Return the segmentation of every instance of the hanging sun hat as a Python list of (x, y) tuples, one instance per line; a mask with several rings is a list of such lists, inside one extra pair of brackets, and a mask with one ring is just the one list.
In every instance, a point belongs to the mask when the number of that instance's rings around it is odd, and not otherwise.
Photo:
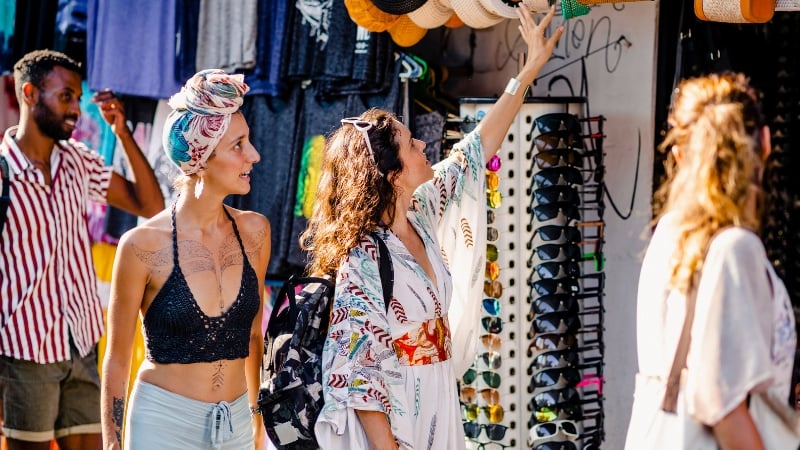
[(495, 15), (507, 18), (518, 18), (516, 10), (519, 6), (523, 6), (521, 0), (478, 0), (484, 8)]
[(452, 29), (459, 28), (465, 25), (464, 23), (458, 16), (455, 12), (453, 12), (450, 17), (444, 24), (445, 27), (448, 28)]
[(357, 25), (371, 32), (381, 32), (385, 31), (399, 19), (398, 15), (389, 14), (384, 12), (375, 6), (371, 0), (344, 0), (344, 3), (350, 17)]
[(420, 41), (425, 35), (428, 30), (417, 25), (409, 18), (407, 14), (403, 14), (388, 30), (388, 31), (393, 41), (398, 45), (402, 47), (409, 47), (414, 45)]
[(451, 6), (461, 20), (469, 27), (478, 29), (487, 28), (495, 25), (506, 18), (495, 14), (484, 8), (478, 0), (451, 0)]
[(409, 18), (417, 25), (426, 29), (431, 29), (440, 27), (449, 19), (453, 12), (449, 0), (427, 0), (423, 6), (412, 12), (408, 13)]
[(427, 0), (373, 0), (373, 3), (382, 11), (386, 13), (397, 15), (407, 14), (420, 8)]
[(550, 8), (550, 4), (549, 0), (522, 0), (523, 5), (533, 12), (547, 12)]

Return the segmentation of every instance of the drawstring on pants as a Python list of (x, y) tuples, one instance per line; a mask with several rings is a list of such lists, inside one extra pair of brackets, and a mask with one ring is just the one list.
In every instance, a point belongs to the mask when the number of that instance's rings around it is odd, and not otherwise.
[(233, 435), (232, 418), (231, 413), (230, 404), (225, 401), (221, 401), (213, 406), (211, 413), (211, 433), (210, 440), (215, 449), (219, 449), (224, 441), (230, 439)]

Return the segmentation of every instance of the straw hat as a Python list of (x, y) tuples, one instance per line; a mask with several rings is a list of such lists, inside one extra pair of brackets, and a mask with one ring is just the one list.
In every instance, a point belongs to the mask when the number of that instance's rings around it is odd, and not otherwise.
[(549, 1), (547, 0), (522, 0), (523, 5), (533, 12), (547, 12), (550, 8)]
[(409, 47), (419, 42), (427, 32), (428, 30), (417, 25), (411, 20), (407, 14), (399, 16), (398, 20), (388, 29), (388, 31), (393, 41), (398, 45), (402, 47)]
[(521, 0), (479, 0), (482, 6), (488, 11), (495, 15), (507, 18), (518, 18), (516, 11), (517, 7), (522, 6)]
[(373, 0), (373, 3), (381, 10), (386, 13), (397, 15), (407, 14), (420, 8), (427, 0)]
[(399, 16), (386, 13), (377, 8), (370, 0), (343, 0), (349, 15), (356, 24), (371, 32), (381, 32), (385, 31), (399, 19)]
[(469, 27), (478, 29), (492, 27), (506, 18), (495, 14), (489, 11), (477, 0), (451, 0), (451, 6), (461, 20)]
[(408, 13), (409, 18), (417, 25), (423, 28), (430, 29), (436, 28), (441, 26), (449, 19), (453, 12), (449, 0), (427, 0), (423, 6), (412, 12)]

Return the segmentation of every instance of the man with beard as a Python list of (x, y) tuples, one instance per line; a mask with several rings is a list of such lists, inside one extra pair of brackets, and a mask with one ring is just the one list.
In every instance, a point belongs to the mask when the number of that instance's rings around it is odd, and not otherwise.
[(80, 114), (81, 80), (79, 64), (62, 53), (40, 49), (26, 55), (14, 65), (15, 90), (20, 107), (19, 125), (7, 129), (0, 145), (0, 155), (9, 163), (10, 205), (5, 223), (0, 225), (0, 397), (2, 401), (3, 432), (9, 449), (48, 449), (53, 438), (62, 450), (101, 449), (101, 433), (96, 345), (103, 331), (103, 317), (92, 264), (86, 214), (88, 200), (103, 201), (134, 214), (149, 217), (163, 209), (164, 201), (154, 173), (134, 140), (126, 122), (122, 103), (110, 92), (100, 92), (93, 99), (123, 147), (134, 181), (129, 181), (105, 165), (100, 155), (70, 138)]

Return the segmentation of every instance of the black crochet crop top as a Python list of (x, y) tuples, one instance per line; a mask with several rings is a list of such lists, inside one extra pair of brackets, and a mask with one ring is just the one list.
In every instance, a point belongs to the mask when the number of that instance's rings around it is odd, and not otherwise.
[(178, 247), (174, 204), (172, 212), (173, 269), (166, 281), (153, 300), (143, 319), (143, 327), (147, 360), (159, 363), (187, 363), (210, 362), (225, 359), (240, 359), (248, 356), (252, 322), (261, 306), (257, 276), (249, 262), (235, 222), (226, 208), (225, 213), (231, 221), (236, 238), (242, 251), (243, 269), (240, 289), (236, 298), (228, 310), (215, 317), (209, 317), (199, 307), (186, 281), (178, 262)]

